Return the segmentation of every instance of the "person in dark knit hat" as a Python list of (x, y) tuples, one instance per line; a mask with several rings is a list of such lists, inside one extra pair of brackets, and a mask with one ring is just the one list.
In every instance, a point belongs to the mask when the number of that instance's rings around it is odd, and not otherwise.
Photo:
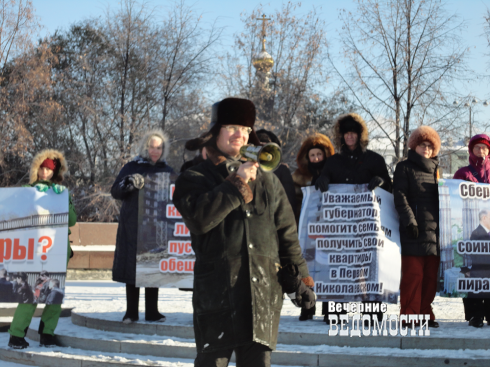
[[(488, 158), (490, 147), (490, 137), (484, 134), (479, 134), (471, 138), (468, 148), (469, 152), (469, 165), (461, 168), (455, 173), (453, 178), (478, 183), (490, 183), (490, 159)], [(469, 325), (478, 328), (483, 326), (484, 318), (490, 326), (490, 298), (478, 298), (478, 294), (473, 293), (469, 293), (467, 298), (463, 298), (465, 314), (465, 319), (469, 321)], [(471, 270), (467, 269), (465, 272), (470, 274), (473, 277), (482, 277), (482, 272), (489, 268), (489, 261), (485, 259), (487, 256), (470, 255), (472, 260)], [(482, 233), (481, 238), (473, 238), (478, 236), (472, 235), (471, 240), (483, 239), (490, 240), (487, 231)]]
[(395, 170), (393, 183), (394, 201), (395, 207), (399, 215), (402, 262), (400, 289), (400, 315), (425, 314), (430, 314), (429, 327), (438, 327), (431, 305), (435, 297), (437, 286), (437, 277), (440, 259), (439, 232), (438, 163), (437, 155), (441, 146), (439, 135), (433, 128), (426, 126), (421, 126), (412, 132), (408, 141), (409, 152), (407, 160), (398, 163)]
[[(281, 163), (274, 173), (276, 175), (283, 186), (286, 192), (286, 194), (293, 210), (294, 210), (296, 203), (294, 182), (290, 171), (287, 164)], [(274, 143), (281, 147), (281, 142), (275, 134), (270, 131), (263, 129), (256, 132), (259, 139), (263, 144)]]
[(176, 182), (173, 201), (191, 234), (193, 249), (196, 255), (193, 290), (194, 329), (197, 351), (195, 366), (227, 366), (234, 350), (237, 365), (260, 367), (270, 366), (271, 350), (276, 347), (283, 292), (277, 273), (281, 267), (292, 264), (298, 267), (300, 277), (309, 277), (308, 269), (300, 248), (294, 215), (284, 189), (275, 174), (259, 171), (257, 162), (240, 162), (240, 148), (248, 142), (255, 145), (261, 144), (253, 129), (255, 120), (255, 106), (250, 100), (236, 98), (227, 98), (218, 103), (217, 118), (209, 132), (186, 143), (192, 148), (206, 147), (207, 158), (204, 162), (181, 173)]

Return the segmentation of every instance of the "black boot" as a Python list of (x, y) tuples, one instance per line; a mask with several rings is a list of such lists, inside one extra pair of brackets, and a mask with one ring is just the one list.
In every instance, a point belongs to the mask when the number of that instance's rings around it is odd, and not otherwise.
[(312, 307), (314, 308), (309, 309), (301, 308), (301, 313), (299, 318), (299, 322), (300, 321), (312, 320), (314, 315), (315, 315), (316, 310), (316, 306)]
[(134, 287), (136, 285), (126, 284), (126, 294), (127, 310), (123, 318), (123, 323), (130, 324), (128, 323), (134, 322), (139, 320), (139, 316), (138, 312), (139, 306), (139, 300), (140, 288)]
[(18, 337), (11, 335), (9, 341), (8, 346), (14, 349), (24, 349), (28, 347), (29, 345), (29, 343), (22, 337)]
[(55, 335), (45, 334), (40, 334), (40, 346), (48, 347), (57, 346), (61, 346), (56, 336)]
[(145, 321), (155, 321), (164, 322), (166, 319), (166, 317), (158, 312), (158, 288), (145, 288)]

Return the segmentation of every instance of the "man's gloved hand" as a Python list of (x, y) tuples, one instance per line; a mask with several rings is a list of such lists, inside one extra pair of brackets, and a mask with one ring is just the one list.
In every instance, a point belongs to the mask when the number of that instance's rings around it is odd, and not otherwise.
[(40, 192), (46, 192), (49, 188), (49, 186), (43, 183), (39, 183), (35, 185), (35, 188)]
[(377, 176), (374, 176), (370, 181), (368, 185), (368, 190), (372, 191), (373, 190), (377, 187), (381, 187), (384, 183), (384, 181), (381, 177)]
[(294, 264), (287, 264), (281, 268), (278, 272), (279, 281), (282, 286), (284, 293), (290, 294), (296, 292), (300, 286), (302, 277), (299, 272), (298, 266)]
[(53, 191), (57, 194), (60, 194), (65, 191), (66, 187), (62, 185), (56, 184), (55, 183), (52, 187)]
[(316, 179), (315, 186), (316, 189), (322, 191), (320, 192), (324, 192), (328, 191), (329, 185), (330, 182), (328, 177), (326, 175), (322, 174)]
[(407, 237), (410, 239), (417, 239), (419, 236), (419, 231), (418, 226), (413, 224), (409, 224), (406, 228), (407, 232)]
[(306, 309), (310, 309), (316, 305), (316, 296), (312, 289), (307, 286), (302, 280), (301, 274), (299, 272), (297, 265), (293, 264), (287, 264), (278, 271), (279, 281), (283, 288), (283, 292), (286, 293), (296, 307), (302, 307)]

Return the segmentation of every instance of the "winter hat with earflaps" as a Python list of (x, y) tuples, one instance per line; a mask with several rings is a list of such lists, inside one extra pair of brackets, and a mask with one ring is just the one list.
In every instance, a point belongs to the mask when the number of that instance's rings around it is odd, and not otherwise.
[(438, 134), (432, 127), (426, 126), (420, 126), (412, 132), (409, 138), (408, 143), (408, 147), (413, 150), (424, 141), (429, 141), (433, 145), (434, 149), (431, 158), (436, 157), (440, 150), (441, 146), (441, 142), (440, 138)]
[(216, 147), (216, 138), (218, 137), (221, 127), (225, 125), (234, 125), (250, 127), (252, 130), (249, 135), (248, 144), (260, 145), (260, 141), (255, 132), (254, 127), (256, 112), (255, 107), (252, 101), (246, 99), (236, 98), (227, 98), (217, 103), (213, 104), (212, 108), (211, 123), (211, 129), (197, 138), (187, 141), (185, 145), (186, 149), (193, 151), (207, 146)]

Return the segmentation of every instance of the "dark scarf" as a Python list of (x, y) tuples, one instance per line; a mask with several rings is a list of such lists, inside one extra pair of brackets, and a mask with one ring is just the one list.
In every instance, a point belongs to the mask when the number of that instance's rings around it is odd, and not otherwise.
[(410, 149), (408, 152), (408, 156), (407, 159), (412, 162), (416, 164), (420, 169), (428, 173), (435, 173), (438, 167), (438, 158), (436, 157), (430, 158), (426, 158), (420, 155), (414, 150)]
[(314, 185), (316, 181), (321, 174), (326, 161), (326, 159), (323, 160), (315, 163), (311, 162), (308, 160), (308, 169), (311, 175), (312, 175), (312, 179), (311, 184)]

